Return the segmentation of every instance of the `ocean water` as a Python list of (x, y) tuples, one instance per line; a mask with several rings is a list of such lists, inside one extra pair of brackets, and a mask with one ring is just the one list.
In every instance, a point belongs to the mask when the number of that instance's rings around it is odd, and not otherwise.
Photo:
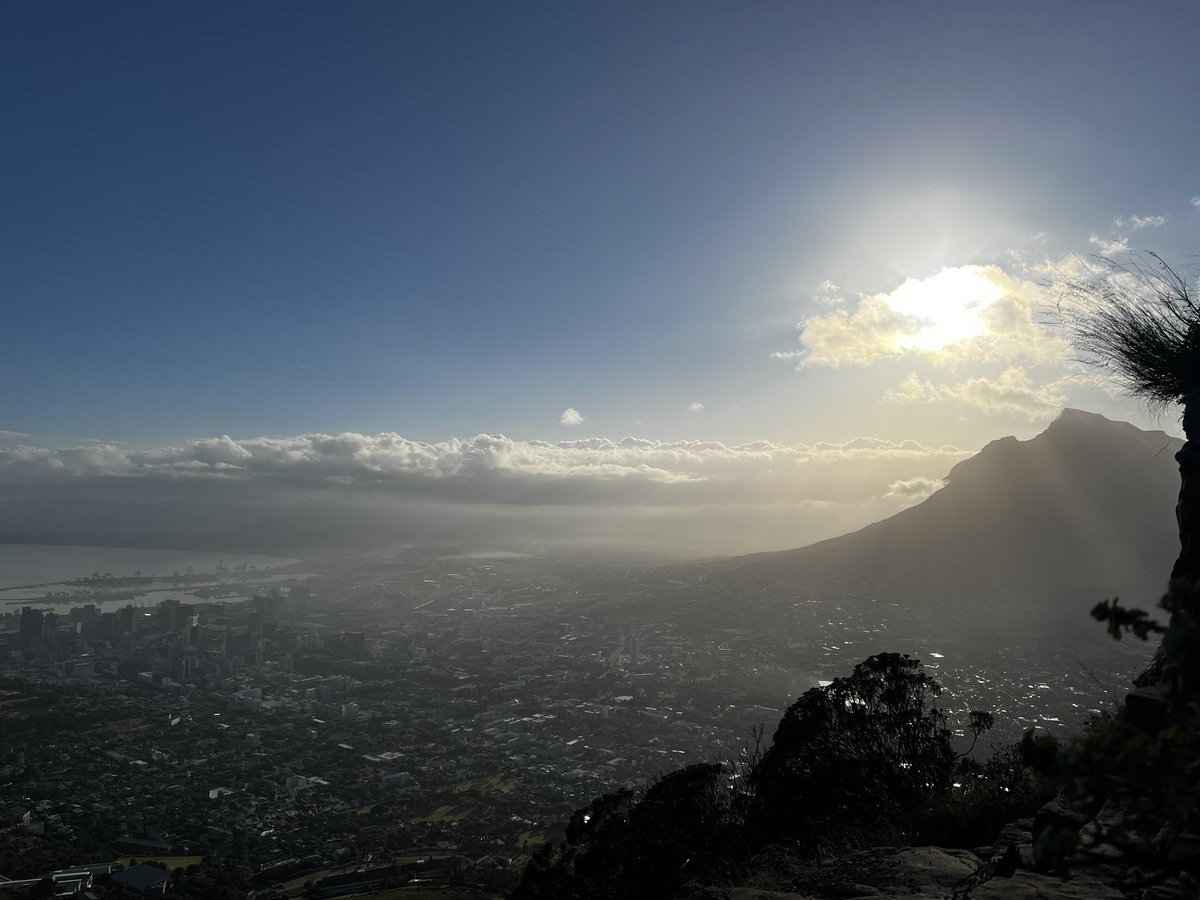
[[(260, 583), (273, 580), (270, 570), (297, 562), (297, 559), (241, 554), (225, 554), (195, 551), (18, 544), (0, 544), (0, 615), (14, 610), (14, 601), (43, 597), (48, 593), (79, 590), (81, 586), (69, 584), (76, 579), (108, 574), (116, 578), (132, 576), (137, 572), (146, 577), (184, 574), (190, 567), (194, 575), (212, 574), (215, 582), (219, 566), (225, 565), (226, 575), (250, 582)], [(175, 590), (165, 589), (166, 585), (158, 583), (137, 590), (148, 592), (135, 599), (135, 605), (149, 605), (170, 598), (188, 601), (195, 585)], [(97, 603), (106, 612), (131, 602), (126, 598)], [(63, 603), (55, 606), (60, 612), (77, 604)], [(244, 564), (245, 574), (239, 571)]]
[(177, 572), (183, 574), (190, 565), (196, 574), (216, 573), (222, 563), (230, 569), (246, 564), (257, 567), (260, 575), (266, 566), (272, 568), (298, 562), (294, 559), (240, 554), (227, 554), (193, 551), (96, 547), (12, 544), (0, 544), (0, 589), (37, 584), (58, 584), (93, 575), (108, 573), (116, 577), (132, 576), (137, 570), (146, 576), (154, 575), (167, 576)]

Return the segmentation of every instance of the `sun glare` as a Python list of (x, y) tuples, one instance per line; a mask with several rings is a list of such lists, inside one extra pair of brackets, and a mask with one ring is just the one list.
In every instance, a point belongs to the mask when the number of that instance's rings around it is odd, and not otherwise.
[(884, 298), (891, 309), (912, 321), (913, 329), (895, 338), (898, 348), (924, 351), (935, 351), (982, 334), (986, 327), (981, 313), (1003, 296), (1005, 290), (990, 278), (987, 268), (979, 266), (963, 266), (945, 269), (925, 279), (910, 278)]

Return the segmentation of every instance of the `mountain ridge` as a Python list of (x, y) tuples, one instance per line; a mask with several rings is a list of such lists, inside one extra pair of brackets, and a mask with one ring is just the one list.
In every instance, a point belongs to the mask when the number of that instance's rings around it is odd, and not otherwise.
[(1164, 589), (1178, 546), (1173, 510), (1179, 482), (1173, 455), (1182, 442), (1159, 431), (1148, 431), (1083, 410), (1066, 409), (1038, 436), (1025, 441), (1009, 436), (995, 440), (951, 469), (940, 488), (919, 504), (856, 531), (799, 548), (728, 559), (712, 577), (757, 584), (864, 590), (903, 602), (954, 603), (965, 596), (1015, 610), (1038, 610), (1058, 595), (1076, 622), (1085, 605), (1116, 594), (1142, 605), (1151, 606)]

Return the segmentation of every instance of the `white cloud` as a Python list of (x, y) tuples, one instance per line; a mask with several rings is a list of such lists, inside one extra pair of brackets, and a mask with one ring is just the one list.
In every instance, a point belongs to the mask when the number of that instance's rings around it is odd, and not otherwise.
[(955, 389), (954, 396), (961, 402), (990, 415), (997, 414), (1019, 417), (1034, 421), (1053, 416), (1059, 412), (1067, 400), (1061, 381), (1037, 386), (1022, 367), (1013, 367), (1003, 371), (998, 378), (972, 377)]
[(942, 391), (930, 381), (921, 379), (916, 373), (910, 373), (900, 384), (885, 391), (882, 399), (886, 402), (906, 404), (925, 403), (932, 403), (945, 398)]
[(1036, 384), (1023, 367), (1015, 366), (1004, 370), (996, 379), (977, 375), (957, 384), (936, 384), (912, 373), (897, 386), (886, 391), (883, 397), (884, 402), (903, 403), (930, 403), (950, 401), (960, 403), (988, 415), (1037, 421), (1054, 416), (1066, 403), (1065, 381), (1060, 379), (1044, 384)]
[(1129, 240), (1133, 233), (1144, 229), (1162, 227), (1168, 220), (1166, 215), (1134, 215), (1125, 217), (1119, 216), (1113, 218), (1112, 227), (1113, 237), (1103, 237), (1093, 233), (1089, 236), (1089, 242), (1100, 256), (1109, 257), (1129, 251)]
[(1109, 238), (1102, 238), (1094, 233), (1089, 236), (1089, 243), (1096, 247), (1098, 253), (1103, 256), (1113, 256), (1128, 250), (1128, 246), (1123, 238), (1107, 239)]
[(1059, 363), (1065, 359), (1066, 342), (1036, 321), (1036, 311), (1050, 304), (1044, 286), (1008, 275), (997, 266), (970, 266), (944, 269), (926, 279), (909, 279), (889, 292), (860, 296), (855, 309), (840, 308), (808, 317), (798, 324), (800, 348), (772, 353), (773, 358), (799, 361), (800, 366), (865, 366), (880, 360), (909, 356), (922, 357), (934, 363), (952, 365), (971, 361)]
[(890, 485), (884, 499), (901, 501), (907, 503), (914, 503), (925, 499), (944, 485), (944, 481), (923, 476), (917, 476), (912, 478), (897, 480)]
[(21, 440), (30, 436), (26, 433), (0, 429), (0, 441), (8, 441)]
[(1123, 229), (1127, 228), (1133, 231), (1141, 230), (1146, 228), (1163, 226), (1167, 220), (1166, 215), (1158, 215), (1146, 216), (1132, 215), (1127, 218), (1117, 217), (1114, 220), (1114, 226), (1118, 229)]
[(881, 297), (862, 297), (854, 313), (839, 309), (823, 315), (812, 316), (800, 324), (800, 340), (805, 349), (798, 351), (784, 351), (774, 354), (775, 358), (801, 358), (804, 364), (835, 367), (866, 365), (883, 357), (897, 354), (894, 336), (912, 331), (912, 325)]
[(832, 306), (842, 304), (845, 299), (839, 286), (831, 280), (827, 279), (817, 285), (813, 294), (813, 298), (816, 302)]
[(1200, 195), (1196, 195), (1191, 198), (1191, 204), (1195, 207), (1200, 208)]
[(560, 424), (567, 426), (578, 426), (584, 422), (584, 418), (580, 412), (572, 407), (568, 407), (561, 415), (559, 420)]
[(688, 412), (693, 413), (702, 413), (705, 409), (704, 404), (699, 402), (692, 402), (688, 407)]

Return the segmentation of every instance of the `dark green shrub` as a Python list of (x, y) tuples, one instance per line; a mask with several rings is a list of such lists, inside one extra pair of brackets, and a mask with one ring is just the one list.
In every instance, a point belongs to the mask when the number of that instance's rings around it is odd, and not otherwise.
[[(885, 653), (860, 663), (851, 675), (805, 693), (785, 713), (765, 754), (750, 751), (735, 765), (699, 764), (668, 774), (649, 787), (640, 801), (628, 790), (605, 795), (571, 816), (563, 841), (542, 846), (526, 868), (513, 900), (649, 897), (685, 897), (689, 889), (705, 885), (737, 883), (769, 862), (774, 853), (795, 863), (824, 850), (881, 841), (910, 842), (927, 834), (982, 835), (1005, 810), (1019, 807), (1024, 814), (1032, 789), (1014, 751), (978, 765), (955, 752), (945, 716), (934, 702), (940, 688), (911, 657)], [(976, 739), (993, 724), (989, 714), (972, 712), (966, 728)], [(994, 833), (975, 842), (989, 843)]]
[[(751, 828), (760, 842), (788, 840), (805, 847), (860, 844), (876, 838), (902, 839), (910, 834), (917, 812), (951, 792), (957, 757), (945, 716), (934, 702), (941, 689), (914, 658), (892, 653), (874, 656), (859, 664), (851, 675), (805, 693), (785, 712), (770, 746), (749, 779), (752, 791)], [(991, 717), (977, 717), (972, 720), (982, 731)]]
[(570, 818), (563, 843), (542, 846), (527, 867), (513, 900), (588, 898), (669, 897), (678, 894), (686, 884), (710, 882), (722, 877), (733, 845), (740, 838), (729, 790), (729, 771), (720, 764), (700, 764), (670, 773), (649, 787), (642, 799), (635, 803), (631, 792), (623, 791), (603, 796)]
[(1019, 744), (999, 747), (983, 764), (966, 757), (959, 762), (952, 790), (934, 799), (928, 808), (916, 816), (914, 842), (956, 848), (971, 849), (992, 844), (1004, 825), (1031, 816), (1055, 795), (1057, 787), (1026, 764)]

